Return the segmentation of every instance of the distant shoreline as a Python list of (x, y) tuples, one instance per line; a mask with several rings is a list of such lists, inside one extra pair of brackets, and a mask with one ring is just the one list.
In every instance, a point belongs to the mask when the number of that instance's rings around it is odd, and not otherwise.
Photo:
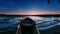
[(14, 15), (4, 14), (0, 14), (0, 16), (19, 16), (17, 17), (24, 16), (35, 16), (46, 17), (52, 17), (50, 16), (56, 17), (60, 17), (60, 14), (47, 14), (35, 15)]

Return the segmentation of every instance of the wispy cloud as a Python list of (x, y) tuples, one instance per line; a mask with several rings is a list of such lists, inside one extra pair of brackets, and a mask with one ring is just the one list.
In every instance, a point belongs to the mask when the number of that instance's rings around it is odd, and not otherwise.
[(7, 1), (9, 0), (2, 1), (4, 0), (0, 0), (0, 12), (27, 12), (31, 11), (32, 12), (31, 10), (37, 11), (36, 10), (39, 12), (43, 12), (41, 11), (46, 12), (60, 12), (60, 4), (58, 4), (57, 0), (53, 0), (55, 1), (50, 4), (47, 3), (47, 0), (23, 0), (25, 1), (21, 0), (17, 1), (19, 0), (11, 0)]

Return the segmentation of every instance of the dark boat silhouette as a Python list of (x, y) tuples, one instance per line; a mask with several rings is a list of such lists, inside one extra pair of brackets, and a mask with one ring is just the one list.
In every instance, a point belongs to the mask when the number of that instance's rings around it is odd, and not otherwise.
[(35, 21), (33, 21), (33, 20), (29, 18), (26, 18), (20, 22), (18, 29), (16, 34), (39, 34), (39, 31), (36, 25)]

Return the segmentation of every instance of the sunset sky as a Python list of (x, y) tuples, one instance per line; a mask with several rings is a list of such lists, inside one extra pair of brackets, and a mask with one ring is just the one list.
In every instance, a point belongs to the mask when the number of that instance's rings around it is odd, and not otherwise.
[(50, 3), (49, 5), (47, 0), (0, 0), (0, 14), (5, 14), (3, 13), (8, 14), (60, 14), (60, 3), (59, 5), (58, 0), (52, 0), (54, 1), (51, 0), (51, 5)]

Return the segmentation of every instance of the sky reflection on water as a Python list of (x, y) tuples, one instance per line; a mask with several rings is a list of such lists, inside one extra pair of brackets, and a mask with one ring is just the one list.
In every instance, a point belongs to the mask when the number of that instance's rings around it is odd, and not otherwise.
[[(46, 29), (49, 29), (58, 25), (60, 25), (60, 17), (53, 17), (53, 18), (52, 17), (38, 17), (38, 16), (27, 16), (36, 22), (37, 25), (39, 30), (46, 30)], [(26, 17), (0, 17), (0, 29), (2, 28), (5, 28), (5, 30), (4, 29), (0, 30), (0, 32), (4, 32), (6, 30), (6, 31), (9, 31), (9, 30), (14, 30), (14, 28), (17, 28), (17, 27), (20, 21), (21, 21), (21, 19), (27, 18)], [(1, 22), (5, 22), (5, 23), (1, 23)], [(7, 29), (7, 30), (6, 29)]]

